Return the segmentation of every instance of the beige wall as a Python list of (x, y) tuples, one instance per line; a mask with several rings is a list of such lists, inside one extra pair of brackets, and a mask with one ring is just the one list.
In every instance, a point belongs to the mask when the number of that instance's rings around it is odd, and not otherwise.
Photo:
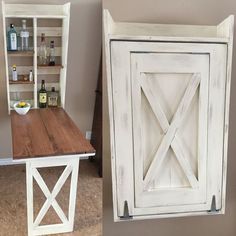
[[(95, 97), (95, 92), (98, 75), (101, 50), (101, 33), (102, 23), (101, 0), (71, 0), (71, 12), (70, 31), (69, 46), (67, 79), (66, 100), (66, 104), (65, 108), (85, 135), (86, 130), (91, 130), (92, 126), (93, 113)], [(11, 134), (9, 117), (7, 114), (7, 108), (5, 74), (3, 54), (3, 34), (1, 33), (0, 38), (0, 158), (11, 157)], [(21, 0), (6, 0), (5, 3), (17, 3), (62, 4), (70, 1), (60, 0)], [(2, 16), (0, 22), (0, 33), (2, 30)]]
[[(212, 216), (165, 219), (130, 222), (113, 223), (111, 194), (110, 158), (107, 107), (106, 87), (104, 82), (104, 100), (103, 104), (104, 120), (103, 139), (104, 145), (103, 149), (104, 165), (104, 213), (103, 220), (104, 224), (103, 228), (104, 232), (103, 236), (118, 236), (122, 235), (135, 236), (200, 236), (236, 236), (236, 192), (236, 146), (234, 143), (236, 139), (236, 125), (234, 125), (236, 118), (236, 92), (236, 69), (236, 59), (234, 56), (233, 61), (233, 67), (231, 97), (229, 140), (228, 173), (226, 214), (221, 216)], [(127, 21), (153, 23), (206, 24), (217, 24), (230, 14), (236, 14), (236, 2), (232, 0), (219, 1), (211, 0), (181, 0), (177, 1), (169, 0), (116, 0), (103, 0), (103, 8), (109, 9), (115, 21)], [(236, 45), (236, 41), (233, 43)]]

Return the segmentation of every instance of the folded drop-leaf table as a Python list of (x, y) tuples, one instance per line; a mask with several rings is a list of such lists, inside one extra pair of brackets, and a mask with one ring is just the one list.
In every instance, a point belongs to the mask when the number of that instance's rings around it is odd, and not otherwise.
[[(95, 155), (95, 150), (82, 134), (80, 130), (62, 108), (47, 108), (43, 109), (32, 109), (27, 114), (22, 116), (13, 111), (11, 113), (12, 140), (13, 146), (13, 162), (26, 162), (27, 208), (28, 230), (28, 235), (43, 235), (69, 232), (73, 231), (74, 223), (76, 201), (77, 185), (79, 166), (79, 161), (81, 157), (91, 156)], [(52, 191), (50, 191), (38, 170), (39, 168), (56, 167), (59, 166), (64, 166), (65, 168), (54, 187)], [(68, 215), (65, 214), (56, 199), (59, 192), (70, 175), (71, 177), (69, 198)], [(37, 183), (45, 196), (46, 200), (36, 217), (34, 217), (33, 194), (33, 179)], [(61, 222), (60, 224), (40, 225), (50, 206), (53, 207)]]

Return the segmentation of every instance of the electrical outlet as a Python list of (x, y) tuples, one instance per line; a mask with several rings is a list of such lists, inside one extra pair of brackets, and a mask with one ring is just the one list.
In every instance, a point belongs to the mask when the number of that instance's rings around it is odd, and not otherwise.
[(90, 131), (86, 131), (86, 138), (87, 140), (91, 140), (91, 138), (92, 132)]

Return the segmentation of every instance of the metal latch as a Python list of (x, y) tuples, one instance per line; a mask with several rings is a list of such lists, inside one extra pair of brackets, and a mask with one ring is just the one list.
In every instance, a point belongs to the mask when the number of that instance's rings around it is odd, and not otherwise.
[(130, 216), (129, 212), (128, 203), (126, 200), (124, 203), (124, 211), (123, 216), (120, 217), (121, 220), (132, 219), (133, 217), (134, 216)]
[(211, 209), (207, 212), (218, 212), (219, 210), (220, 209), (216, 209), (216, 198), (214, 194), (212, 197)]

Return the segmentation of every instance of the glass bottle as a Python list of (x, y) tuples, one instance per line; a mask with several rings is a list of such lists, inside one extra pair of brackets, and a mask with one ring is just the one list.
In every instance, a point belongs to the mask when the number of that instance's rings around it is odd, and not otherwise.
[(26, 51), (29, 50), (29, 32), (26, 28), (26, 21), (24, 18), (22, 21), (22, 29), (20, 33), (21, 43), (21, 49), (22, 51)]
[(33, 82), (33, 74), (32, 70), (30, 70), (29, 77), (29, 81), (32, 82)]
[(10, 28), (8, 32), (8, 50), (11, 51), (17, 51), (17, 33), (13, 24), (10, 24)]
[(54, 41), (51, 41), (50, 44), (49, 61), (49, 66), (55, 66), (55, 54)]
[(45, 35), (46, 34), (42, 33), (41, 38), (41, 42), (40, 44), (38, 53), (39, 57), (39, 65), (47, 65), (47, 48), (45, 40)]
[(48, 107), (58, 107), (58, 99), (59, 95), (58, 97), (58, 92), (55, 91), (55, 87), (52, 87), (52, 89), (50, 93), (49, 91), (48, 98)]
[(18, 81), (18, 76), (17, 72), (16, 65), (13, 65), (12, 68), (12, 80), (14, 81)]
[(41, 85), (41, 89), (39, 91), (39, 108), (46, 108), (47, 104), (47, 92), (45, 88), (45, 80), (42, 80)]

